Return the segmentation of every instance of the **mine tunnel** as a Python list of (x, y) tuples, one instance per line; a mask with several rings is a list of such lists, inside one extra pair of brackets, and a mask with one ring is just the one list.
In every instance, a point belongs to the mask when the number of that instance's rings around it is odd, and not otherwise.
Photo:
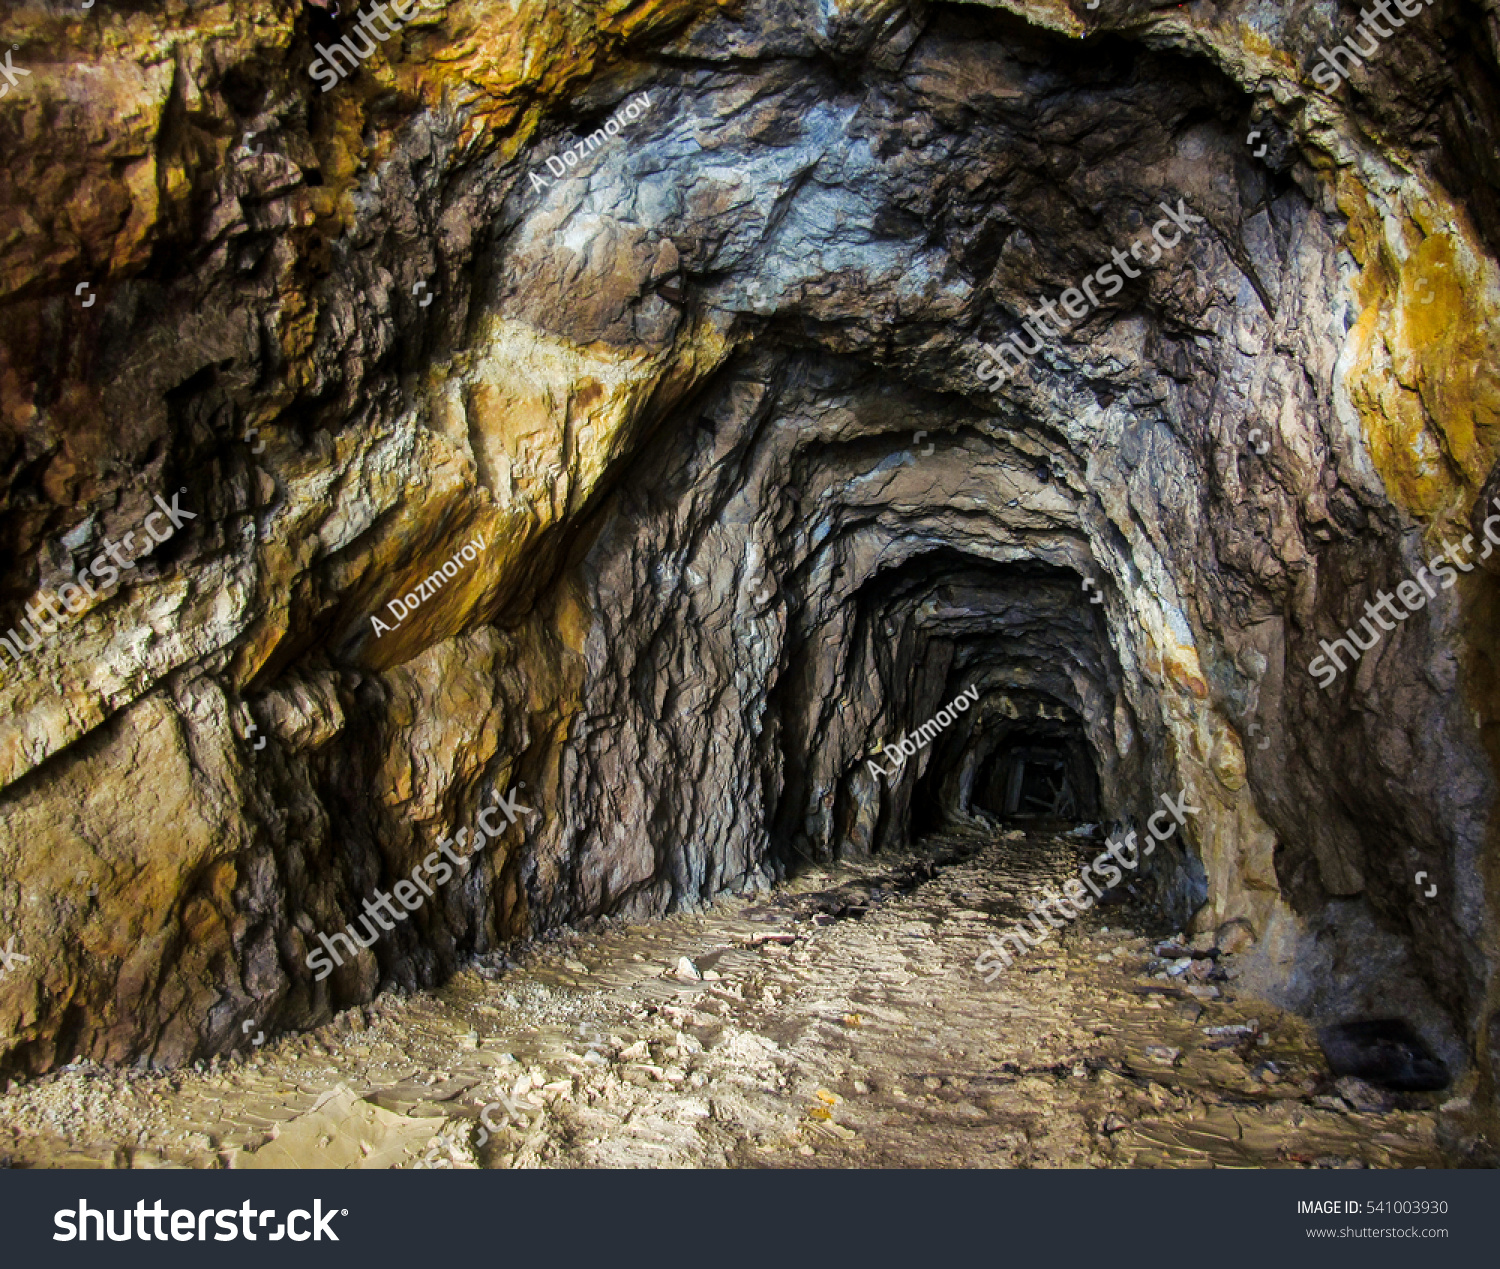
[[(1500, 505), (1500, 215), (1495, 46), (1479, 9), (1439, 2), (1424, 28), (1330, 91), (1307, 74), (1340, 9), (1012, 3), (497, 6), (450, 0), (379, 41), (324, 3), (164, 17), (102, 5), (85, 19), (19, 9), (9, 32), (28, 77), (0, 100), (8, 153), (0, 452), (0, 1083), (0, 1153), (31, 1166), (113, 1160), (127, 1134), (143, 1165), (320, 1167), (317, 1142), (351, 1142), (348, 1166), (587, 1166), (1263, 1166), (1292, 1159), (1386, 1168), (1493, 1162), (1500, 1063), (1494, 509)], [(160, 1078), (181, 1133), (152, 1117)], [(52, 1098), (86, 1107), (59, 1129)]]

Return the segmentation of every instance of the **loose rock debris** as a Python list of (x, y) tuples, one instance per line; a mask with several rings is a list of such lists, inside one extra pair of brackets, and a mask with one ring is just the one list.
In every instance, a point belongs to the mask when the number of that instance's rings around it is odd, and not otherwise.
[(1042, 886), (1070, 876), (1079, 847), (1065, 835), (941, 833), (908, 858), (811, 870), (768, 897), (724, 900), (710, 912), (564, 933), (517, 954), (484, 958), (433, 995), (387, 995), (307, 1035), (277, 1037), (244, 1058), (165, 1075), (82, 1064), (10, 1089), (0, 1100), (0, 1154), (13, 1166), (92, 1167), (1223, 1167), (1439, 1167), (1450, 1161), (1438, 1145), (1442, 1094), (1391, 1094), (1350, 1076), (1334, 1079), (1307, 1022), (1235, 993), (1232, 951), (1147, 928), (1145, 916), (1120, 906), (1092, 912), (986, 984), (973, 963), (993, 934)]

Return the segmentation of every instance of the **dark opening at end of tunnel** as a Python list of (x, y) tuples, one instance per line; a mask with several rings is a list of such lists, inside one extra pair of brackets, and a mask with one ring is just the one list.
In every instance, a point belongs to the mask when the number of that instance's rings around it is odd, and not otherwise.
[[(1108, 721), (1119, 707), (1122, 680), (1101, 609), (1084, 600), (1077, 570), (1050, 560), (987, 558), (941, 545), (874, 571), (838, 604), (812, 593), (791, 604), (788, 669), (772, 694), (784, 764), (772, 827), (788, 872), (841, 857), (899, 850), (955, 826), (981, 830), (1016, 820), (1039, 829), (1101, 820), (1103, 809), (1119, 798), (1123, 778)], [(840, 758), (818, 753), (813, 741), (835, 716), (845, 737)], [(809, 701), (801, 689), (814, 682), (837, 684), (838, 703)], [(826, 673), (830, 626), (839, 632), (841, 673), (831, 679)], [(831, 619), (838, 607), (853, 616)]]
[(1076, 724), (1058, 723), (1055, 728), (1024, 727), (1010, 734), (987, 758), (976, 773), (969, 799), (974, 810), (1004, 821), (1046, 818), (1078, 822), (1098, 819), (1098, 780), (1084, 738)]

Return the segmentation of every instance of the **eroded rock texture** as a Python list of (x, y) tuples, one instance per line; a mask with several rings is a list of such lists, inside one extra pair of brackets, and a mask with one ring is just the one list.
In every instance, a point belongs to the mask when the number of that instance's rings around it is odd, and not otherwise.
[[(772, 881), (803, 861), (880, 851), (949, 818), (1003, 813), (1018, 752), (1055, 756), (1078, 816), (1141, 829), (1165, 793), (1199, 809), (1148, 864), (1162, 909), (1199, 931), (1249, 923), (1261, 989), (1320, 1020), (1401, 1014), (1490, 1098), (1500, 1034), (1496, 920), (1494, 573), (1467, 570), (1324, 690), (1307, 668), (1320, 649), (1449, 542), (1481, 532), (1497, 440), (1495, 10), (1437, 0), (1331, 95), (1308, 80), (1319, 50), (1357, 20), (1334, 4), (782, 3), (499, 4), (433, 0), (326, 93), (308, 68), (352, 20), (308, 5), (230, 3), (17, 9), (5, 21), (27, 76), (3, 98), (2, 628), (20, 621), (175, 492), (195, 518), (17, 659), (0, 647), (0, 931), (25, 956), (0, 978), (0, 1066), (37, 1072), (74, 1057), (179, 1062), (234, 1046), (243, 1021), (302, 1028), (388, 984), (433, 985), (473, 952), (593, 913), (657, 914)], [(507, 789), (532, 810), (393, 931), (321, 982), (306, 954)], [(1150, 234), (1166, 206), (1187, 228), (996, 392), (979, 379), (980, 348)], [(393, 629), (390, 607), (477, 535), (485, 549)], [(976, 702), (891, 775), (886, 749), (969, 690)], [(632, 100), (638, 117), (586, 141)]]

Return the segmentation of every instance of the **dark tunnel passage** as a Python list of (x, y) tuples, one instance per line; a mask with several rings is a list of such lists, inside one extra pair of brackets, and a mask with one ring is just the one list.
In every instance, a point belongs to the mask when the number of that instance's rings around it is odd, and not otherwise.
[[(783, 759), (787, 776), (777, 822), (787, 828), (789, 869), (815, 857), (820, 837), (875, 851), (905, 845), (947, 825), (1046, 817), (1077, 823), (1121, 815), (1150, 801), (1139, 757), (1121, 757), (1117, 720), (1134, 713), (1100, 607), (1089, 602), (1078, 571), (1034, 559), (989, 559), (952, 548), (939, 548), (875, 572), (833, 613), (797, 593), (792, 603), (795, 656), (827, 660), (830, 640), (837, 640), (848, 683), (862, 686), (849, 704), (870, 714), (866, 725), (876, 744), (846, 761), (832, 813), (833, 833), (822, 830), (818, 809), (802, 802), (804, 782), (818, 783), (817, 762), (805, 763), (800, 738), (816, 721), (800, 723), (798, 706), (788, 701)], [(794, 672), (783, 684), (804, 682)], [(816, 566), (800, 570), (816, 579)]]
[(1000, 820), (1043, 817), (1090, 822), (1098, 817), (1098, 782), (1080, 728), (1075, 724), (1054, 729), (1018, 728), (994, 741), (989, 755), (979, 760), (970, 794), (970, 805), (975, 811), (987, 813)]

